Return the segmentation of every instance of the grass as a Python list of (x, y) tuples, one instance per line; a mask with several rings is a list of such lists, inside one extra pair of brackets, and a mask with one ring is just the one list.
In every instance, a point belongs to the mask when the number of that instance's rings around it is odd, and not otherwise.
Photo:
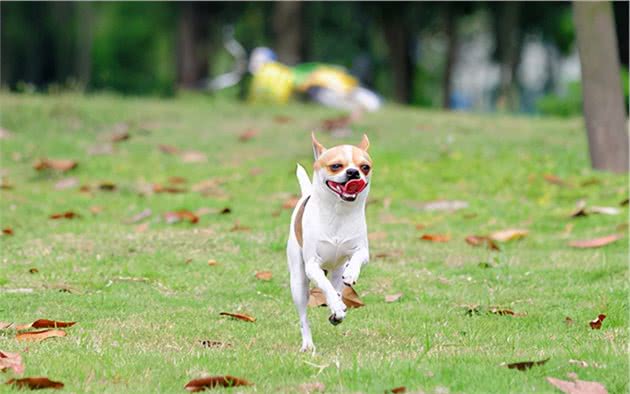
[[(253, 381), (253, 387), (235, 389), (244, 392), (296, 392), (303, 383), (322, 382), (328, 392), (374, 392), (405, 385), (409, 391), (462, 393), (555, 392), (544, 377), (564, 378), (573, 371), (582, 379), (602, 382), (612, 394), (628, 392), (628, 237), (602, 248), (578, 250), (567, 246), (568, 241), (612, 234), (627, 221), (627, 207), (617, 216), (567, 217), (578, 199), (585, 198), (591, 205), (616, 206), (628, 195), (627, 177), (590, 171), (582, 119), (526, 118), (496, 114), (478, 115), (391, 107), (364, 117), (353, 125), (354, 135), (340, 140), (320, 132), (320, 140), (327, 146), (360, 140), (359, 131), (369, 134), (375, 171), (368, 213), (372, 259), (355, 287), (367, 306), (351, 310), (343, 325), (330, 326), (326, 307), (309, 310), (318, 354), (301, 354), (298, 321), (290, 295), (284, 250), (291, 211), (281, 208), (284, 200), (299, 189), (293, 171), (297, 161), (311, 168), (310, 130), (337, 111), (299, 104), (273, 108), (247, 106), (193, 95), (171, 100), (69, 95), (49, 96), (1, 94), (1, 125), (12, 132), (11, 138), (1, 140), (2, 174), (14, 189), (0, 190), (1, 226), (13, 228), (14, 235), (0, 238), (0, 321), (26, 323), (42, 318), (79, 322), (64, 337), (26, 345), (15, 340), (15, 331), (0, 331), (0, 350), (22, 352), (28, 376), (44, 376), (64, 382), (68, 392), (184, 392), (184, 383), (200, 376), (229, 374)], [(208, 197), (197, 193), (139, 195), (139, 184), (166, 183), (171, 176), (186, 177), (188, 187), (202, 180), (218, 178), (225, 182)], [(465, 244), (465, 236), (516, 227), (529, 229), (528, 237), (501, 245), (500, 253)], [(232, 214), (205, 214), (197, 224), (166, 224), (161, 215), (171, 210), (231, 207)], [(86, 150), (103, 140), (120, 121), (130, 124), (131, 139), (116, 144), (113, 155), (90, 156)], [(39, 157), (77, 159), (80, 166), (66, 175), (35, 171), (31, 165)], [(76, 188), (55, 191), (55, 183), (67, 176), (76, 177), (82, 186), (114, 181), (117, 190), (82, 193)], [(183, 163), (178, 157), (160, 152), (158, 143), (202, 151), (208, 155), (207, 163)], [(470, 207), (454, 212), (424, 211), (419, 203), (436, 199), (465, 200)], [(525, 372), (508, 369), (502, 363), (549, 358), (549, 362)], [(144, 232), (124, 221), (147, 208), (154, 212)], [(258, 318), (253, 324), (218, 316), (222, 311), (247, 313)], [(528, 314), (524, 317), (497, 316), (486, 311), (493, 305)], [(450, 234), (451, 241), (437, 244), (419, 240), (423, 233)], [(48, 215), (71, 209), (82, 216), (73, 220), (50, 220)], [(236, 137), (250, 127), (260, 128), (260, 134), (244, 144)], [(231, 348), (209, 349), (199, 345), (202, 339), (231, 343)], [(608, 314), (601, 330), (591, 330), (587, 323), (601, 313)], [(544, 180), (544, 174), (554, 174), (569, 184), (563, 187)], [(256, 280), (255, 271), (272, 270), (271, 282)], [(397, 303), (384, 303), (385, 294), (405, 293)], [(465, 305), (478, 305), (481, 313), (468, 316)], [(230, 231), (237, 220), (251, 231)], [(571, 364), (570, 360), (587, 361), (587, 369)], [(95, 205), (104, 209), (96, 215), (89, 210)], [(277, 115), (291, 118), (278, 123)], [(567, 315), (576, 323), (565, 325)]]

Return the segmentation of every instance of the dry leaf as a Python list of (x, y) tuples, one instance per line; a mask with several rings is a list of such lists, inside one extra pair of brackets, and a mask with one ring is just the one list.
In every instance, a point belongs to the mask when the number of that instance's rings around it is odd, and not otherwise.
[(391, 258), (400, 257), (403, 255), (403, 251), (399, 249), (395, 249), (395, 250), (379, 252), (374, 255), (375, 258), (380, 258), (384, 259)]
[(24, 367), (21, 356), (17, 353), (13, 353), (0, 351), (0, 371), (4, 371), (8, 369), (12, 369), (16, 374), (22, 374), (24, 371)]
[(621, 212), (618, 208), (612, 207), (593, 206), (588, 209), (588, 213), (596, 214), (613, 215), (617, 215)]
[(557, 388), (561, 391), (567, 394), (606, 394), (608, 393), (604, 385), (598, 382), (577, 380), (571, 382), (558, 379), (550, 377), (546, 377), (547, 381), (552, 385)]
[(65, 178), (55, 183), (54, 188), (57, 190), (61, 190), (73, 188), (78, 186), (79, 185), (79, 181), (78, 179), (73, 177), (68, 177), (70, 178)]
[(520, 229), (505, 229), (507, 230), (498, 231), (493, 233), (489, 235), (489, 238), (494, 241), (505, 242), (519, 239), (523, 238), (529, 234), (528, 230)]
[(599, 314), (597, 318), (589, 322), (590, 327), (593, 329), (597, 329), (597, 330), (601, 329), (602, 325), (603, 322), (606, 317), (606, 315), (604, 314)]
[(183, 184), (187, 183), (187, 179), (183, 177), (179, 176), (172, 176), (168, 178), (168, 183), (173, 184)]
[(30, 268), (29, 271), (29, 273), (34, 274), (39, 272), (40, 271), (36, 268)]
[(588, 240), (581, 240), (573, 241), (569, 242), (569, 246), (577, 248), (596, 248), (604, 246), (612, 243), (620, 239), (621, 239), (621, 235), (615, 234)]
[(533, 367), (534, 366), (539, 366), (544, 364), (550, 359), (548, 358), (540, 361), (526, 361), (507, 364), (507, 367), (511, 369), (517, 369), (521, 371), (524, 371)]
[(46, 319), (38, 319), (32, 323), (24, 325), (17, 326), (16, 329), (19, 330), (26, 330), (32, 328), (38, 329), (41, 328), (57, 328), (70, 327), (77, 323), (75, 322), (65, 322), (57, 321)]
[(569, 316), (565, 317), (565, 323), (568, 327), (569, 326), (574, 324), (574, 320), (570, 317)]
[(218, 264), (219, 263), (215, 260), (213, 259), (209, 259), (211, 260), (207, 260), (209, 261), (207, 262), (209, 266), (217, 266)]
[(233, 318), (248, 322), (255, 322), (256, 318), (253, 317), (245, 314), (235, 313), (221, 312), (220, 315), (225, 316), (233, 317)]
[(192, 212), (187, 210), (177, 210), (179, 211), (168, 212), (163, 215), (167, 223), (171, 224), (176, 223), (183, 220), (187, 221), (193, 224), (199, 222), (199, 217)]
[(113, 191), (116, 189), (116, 185), (112, 182), (107, 181), (103, 181), (98, 184), (98, 188), (101, 190), (106, 191)]
[(20, 333), (15, 336), (18, 341), (33, 341), (38, 342), (49, 338), (56, 337), (64, 337), (67, 335), (65, 331), (61, 330), (42, 330), (38, 331), (33, 331)]
[(528, 315), (525, 313), (516, 313), (510, 309), (500, 308), (496, 308), (494, 307), (489, 309), (489, 313), (496, 314), (502, 316), (507, 316), (522, 317)]
[(214, 376), (197, 379), (192, 380), (185, 385), (185, 389), (188, 391), (193, 392), (203, 391), (209, 388), (222, 387), (249, 386), (253, 384), (244, 379), (235, 377), (228, 375), (224, 376)]
[(497, 251), (501, 250), (499, 248), (493, 240), (486, 236), (471, 235), (466, 237), (465, 240), (467, 243), (473, 246), (479, 246), (484, 244), (486, 245), (488, 249)]
[(557, 176), (552, 174), (544, 174), (543, 176), (545, 180), (546, 181), (551, 184), (554, 184), (560, 186), (567, 186), (567, 183), (563, 180)]
[(218, 178), (211, 178), (213, 179), (209, 179), (201, 181), (193, 185), (191, 188), (192, 191), (202, 193), (206, 193), (210, 191), (212, 191), (219, 187), (223, 182), (224, 181)]
[(187, 189), (183, 188), (180, 188), (172, 186), (163, 186), (160, 184), (153, 184), (152, 187), (152, 191), (155, 193), (170, 193), (174, 194), (179, 193), (185, 193)]
[(128, 131), (129, 127), (129, 125), (125, 123), (121, 123), (114, 125), (113, 130), (113, 132), (109, 137), (109, 141), (116, 143), (117, 142), (121, 142), (129, 139), (130, 135)]
[(213, 340), (201, 340), (203, 341), (199, 341), (202, 346), (206, 348), (229, 348), (233, 346), (231, 344)]
[(64, 172), (68, 171), (77, 167), (78, 163), (75, 160), (61, 159), (56, 160), (52, 159), (47, 159), (43, 158), (45, 159), (40, 159), (34, 163), (33, 168), (38, 171), (49, 169)]
[(373, 232), (368, 234), (368, 240), (373, 241), (378, 241), (383, 240), (387, 238), (387, 233), (382, 231), (378, 231), (380, 232)]
[(284, 115), (276, 115), (273, 119), (275, 123), (283, 124), (288, 123), (292, 121), (292, 118), (289, 117)]
[(268, 281), (271, 280), (273, 275), (271, 271), (259, 271), (261, 272), (256, 272), (255, 277), (260, 280)]
[(571, 217), (577, 217), (586, 216), (590, 214), (618, 215), (621, 211), (617, 208), (613, 207), (605, 207), (597, 206), (587, 207), (585, 200), (581, 200), (576, 203), (575, 209), (568, 215)]
[[(342, 300), (348, 308), (357, 308), (361, 307), (365, 305), (359, 298), (357, 294), (352, 287), (348, 286), (344, 286), (342, 293)], [(322, 306), (326, 306), (326, 299), (324, 294), (322, 290), (318, 288), (311, 288), (309, 292), (309, 297), (308, 306), (313, 307)]]
[(21, 389), (26, 388), (33, 390), (40, 389), (46, 389), (50, 388), (55, 389), (60, 389), (64, 387), (63, 383), (51, 380), (45, 377), (27, 377), (29, 378), (15, 379), (11, 379), (6, 382), (7, 385), (12, 385)]
[(65, 212), (52, 214), (49, 218), (54, 220), (61, 219), (71, 219), (78, 218), (81, 216), (80, 215), (72, 211), (67, 211)]
[(401, 387), (397, 387), (390, 390), (387, 392), (390, 392), (394, 394), (401, 394), (406, 393), (406, 387), (404, 386), (399, 386)]
[(168, 154), (175, 155), (179, 154), (180, 150), (179, 148), (170, 145), (162, 144), (161, 144), (157, 146), (162, 152)]
[(223, 208), (220, 212), (220, 214), (230, 214), (232, 212), (231, 208), (227, 207)]
[(246, 142), (250, 140), (259, 134), (260, 130), (257, 128), (249, 128), (239, 135), (238, 140), (241, 142)]
[(2, 234), (7, 235), (14, 235), (14, 232), (12, 228), (6, 227), (2, 229)]
[(349, 114), (345, 114), (338, 117), (325, 119), (321, 121), (321, 128), (326, 131), (332, 131), (338, 129), (342, 129), (348, 127), (352, 122), (352, 118)]
[(425, 234), (420, 237), (421, 241), (422, 240), (434, 242), (447, 242), (451, 239), (450, 235), (438, 234)]
[(240, 221), (236, 220), (232, 228), (229, 230), (232, 232), (246, 232), (251, 231), (251, 228), (247, 226), (244, 226), (240, 224)]
[(403, 293), (395, 293), (397, 294), (387, 295), (385, 297), (385, 302), (390, 303), (392, 303), (398, 301), (403, 295)]

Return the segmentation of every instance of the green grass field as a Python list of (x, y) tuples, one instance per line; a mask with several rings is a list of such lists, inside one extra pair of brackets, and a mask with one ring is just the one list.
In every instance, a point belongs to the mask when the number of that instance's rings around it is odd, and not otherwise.
[[(51, 96), (1, 94), (1, 126), (12, 133), (0, 141), (2, 178), (13, 188), (0, 190), (1, 227), (15, 232), (0, 238), (0, 322), (28, 323), (41, 318), (78, 322), (65, 336), (36, 343), (17, 342), (14, 329), (0, 330), (0, 350), (22, 353), (28, 376), (45, 376), (65, 383), (66, 392), (183, 392), (187, 381), (206, 375), (232, 375), (252, 381), (255, 386), (234, 388), (234, 392), (297, 392), (304, 383), (323, 383), (326, 392), (380, 393), (404, 385), (409, 392), (463, 393), (556, 392), (544, 377), (566, 378), (573, 371), (583, 380), (603, 382), (611, 394), (628, 392), (628, 279), (627, 206), (618, 206), (628, 194), (627, 177), (591, 171), (582, 120), (448, 113), (396, 107), (366, 115), (351, 126), (354, 135), (340, 139), (320, 131), (319, 140), (327, 146), (359, 142), (362, 131), (369, 135), (374, 166), (373, 184), (367, 212), (372, 257), (355, 288), (367, 306), (351, 310), (341, 326), (330, 325), (327, 308), (309, 309), (317, 354), (298, 353), (301, 343), (297, 315), (291, 300), (284, 247), (291, 213), (281, 205), (299, 189), (293, 172), (297, 161), (311, 169), (310, 131), (319, 129), (321, 120), (339, 115), (335, 110), (303, 105), (266, 108), (193, 95), (171, 100), (69, 95)], [(527, 238), (500, 244), (499, 253), (465, 243), (464, 238), (510, 228), (528, 229)], [(114, 144), (113, 152), (101, 156), (87, 153), (95, 145), (100, 147), (120, 122), (128, 123), (130, 138)], [(43, 158), (78, 160), (78, 167), (64, 174), (33, 169), (34, 161)], [(580, 198), (590, 205), (618, 207), (621, 214), (568, 217)], [(621, 233), (623, 239), (598, 249), (572, 249), (567, 242)], [(197, 223), (166, 223), (164, 213), (181, 209), (206, 211)], [(424, 210), (422, 203), (440, 199), (467, 201), (469, 207), (453, 212)], [(180, 156), (161, 152), (159, 144), (204, 152), (208, 161), (187, 163)], [(140, 193), (154, 183), (169, 186), (170, 177), (185, 177), (185, 193)], [(503, 363), (549, 359), (547, 363), (524, 372), (507, 368)], [(218, 315), (222, 312), (241, 312), (258, 318), (253, 324)], [(419, 240), (426, 233), (451, 235), (448, 242), (436, 243)], [(206, 195), (192, 190), (194, 185), (206, 179), (216, 180)], [(78, 185), (57, 191), (55, 184), (68, 176), (78, 179)], [(607, 314), (601, 330), (592, 330), (587, 323), (601, 313)], [(51, 214), (73, 210), (80, 218), (51, 220)], [(487, 312), (495, 306), (527, 316), (502, 316)], [(153, 215), (132, 225), (126, 221), (148, 208)], [(232, 346), (206, 349), (199, 341), (216, 340)], [(260, 132), (244, 143), (237, 137), (251, 127)], [(273, 271), (270, 282), (255, 278), (256, 271)], [(552, 174), (564, 181), (563, 186), (548, 182), (543, 176)], [(386, 303), (383, 296), (403, 292), (398, 302)], [(116, 184), (114, 191), (97, 189), (102, 181)], [(83, 185), (92, 187), (90, 193), (78, 190)], [(11, 372), (0, 375), (4, 381), (13, 376)], [(586, 368), (569, 361), (586, 361)], [(228, 206), (231, 214), (217, 213)]]

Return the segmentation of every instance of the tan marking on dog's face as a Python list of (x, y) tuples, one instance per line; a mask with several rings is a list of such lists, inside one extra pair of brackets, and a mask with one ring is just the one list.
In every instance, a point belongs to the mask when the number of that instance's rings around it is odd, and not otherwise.
[(344, 146), (336, 146), (326, 151), (315, 161), (314, 165), (314, 169), (317, 170), (324, 168), (329, 175), (335, 175), (345, 170), (349, 164), (350, 161), (344, 149)]
[(372, 160), (367, 152), (357, 147), (352, 146), (352, 161), (355, 167), (359, 169), (363, 174), (363, 175), (367, 176), (370, 174), (372, 166)]

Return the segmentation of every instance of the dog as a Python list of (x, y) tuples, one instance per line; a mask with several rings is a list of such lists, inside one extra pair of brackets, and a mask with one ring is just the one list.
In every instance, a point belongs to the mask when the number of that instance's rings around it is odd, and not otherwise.
[(369, 254), (365, 210), (372, 172), (372, 160), (368, 152), (370, 142), (365, 134), (358, 146), (342, 145), (327, 149), (318, 142), (313, 132), (312, 139), (314, 159), (312, 183), (303, 167), (297, 163), (296, 174), (302, 194), (292, 214), (287, 245), (287, 256), (290, 274), (290, 284), (293, 300), (298, 311), (301, 327), (302, 344), (301, 351), (315, 350), (307, 317), (307, 306), (309, 298), (309, 285), (311, 281), (322, 290), (331, 313), (329, 320), (335, 326), (345, 319), (347, 309), (341, 298), (343, 287), (354, 285), (358, 279), (362, 266), (369, 261)]

